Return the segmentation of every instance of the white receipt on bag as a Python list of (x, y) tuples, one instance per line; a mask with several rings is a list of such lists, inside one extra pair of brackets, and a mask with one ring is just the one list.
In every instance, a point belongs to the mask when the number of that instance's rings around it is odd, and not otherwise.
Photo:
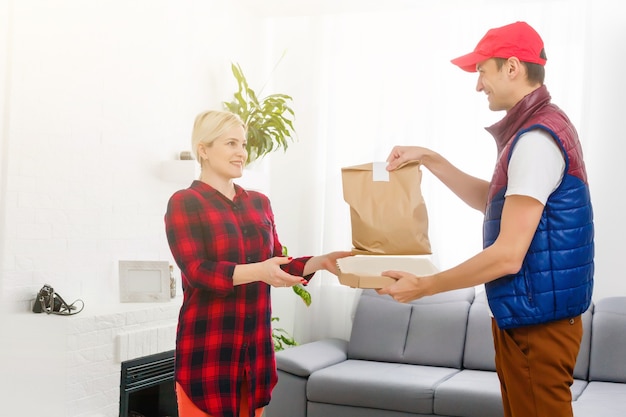
[(386, 170), (387, 162), (373, 162), (372, 165), (372, 177), (373, 181), (381, 181), (388, 182), (389, 180), (389, 171)]

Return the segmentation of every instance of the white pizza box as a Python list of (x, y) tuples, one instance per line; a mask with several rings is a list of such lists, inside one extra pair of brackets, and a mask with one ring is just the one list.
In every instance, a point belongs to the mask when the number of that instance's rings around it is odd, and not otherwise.
[(369, 288), (376, 289), (383, 288), (395, 282), (395, 279), (381, 275), (383, 271), (394, 270), (408, 272), (418, 276), (430, 275), (439, 271), (430, 260), (430, 255), (356, 255), (350, 257), (340, 258), (337, 262), (340, 271), (339, 280), (341, 284), (355, 288)]

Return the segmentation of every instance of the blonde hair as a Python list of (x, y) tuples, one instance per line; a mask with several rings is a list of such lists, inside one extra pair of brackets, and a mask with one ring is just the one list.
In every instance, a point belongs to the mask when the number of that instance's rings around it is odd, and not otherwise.
[(195, 119), (192, 132), (192, 150), (196, 159), (200, 162), (198, 154), (198, 148), (200, 144), (209, 145), (217, 139), (233, 128), (242, 126), (246, 132), (247, 127), (240, 117), (236, 114), (227, 111), (209, 110), (198, 114)]

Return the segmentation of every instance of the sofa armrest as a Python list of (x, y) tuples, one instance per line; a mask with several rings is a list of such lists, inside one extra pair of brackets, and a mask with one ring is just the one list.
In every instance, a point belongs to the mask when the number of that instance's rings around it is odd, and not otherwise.
[(312, 373), (318, 370), (347, 360), (347, 348), (348, 342), (344, 340), (335, 338), (330, 338), (304, 344), (286, 349), (276, 353), (277, 368), (282, 371), (306, 378)]

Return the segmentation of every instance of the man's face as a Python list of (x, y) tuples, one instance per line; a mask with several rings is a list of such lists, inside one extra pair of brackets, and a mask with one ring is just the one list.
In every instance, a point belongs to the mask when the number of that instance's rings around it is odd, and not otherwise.
[(503, 110), (508, 111), (516, 103), (512, 103), (514, 97), (512, 89), (512, 85), (508, 76), (508, 69), (509, 65), (506, 61), (499, 70), (495, 59), (488, 59), (477, 64), (478, 79), (476, 89), (479, 92), (484, 92), (487, 96), (490, 110), (495, 111), (499, 111)]

